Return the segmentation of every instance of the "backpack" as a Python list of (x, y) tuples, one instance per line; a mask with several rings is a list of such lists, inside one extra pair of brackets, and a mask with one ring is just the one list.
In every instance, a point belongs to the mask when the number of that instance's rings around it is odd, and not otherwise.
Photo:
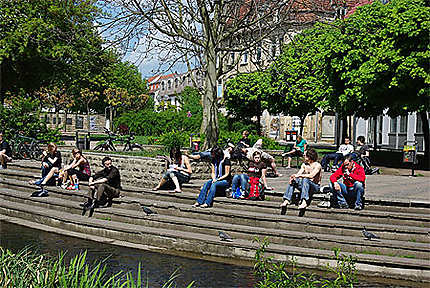
[(265, 199), (264, 188), (264, 184), (263, 186), (260, 182), (260, 178), (256, 177), (250, 177), (249, 182), (249, 194), (247, 198), (245, 199), (252, 200), (263, 200)]

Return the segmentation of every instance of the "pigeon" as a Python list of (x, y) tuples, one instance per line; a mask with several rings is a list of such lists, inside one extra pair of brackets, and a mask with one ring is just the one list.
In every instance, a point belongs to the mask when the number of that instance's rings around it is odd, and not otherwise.
[(367, 231), (365, 227), (363, 227), (362, 233), (364, 237), (368, 240), (377, 239), (379, 239), (379, 237), (372, 233)]
[(218, 231), (219, 236), (221, 241), (226, 241), (231, 242), (233, 241), (233, 237), (232, 239), (228, 234), (224, 233), (226, 232)]
[(148, 216), (153, 214), (157, 214), (157, 212), (152, 210), (149, 208), (141, 204), (141, 206), (143, 210), (146, 214)]

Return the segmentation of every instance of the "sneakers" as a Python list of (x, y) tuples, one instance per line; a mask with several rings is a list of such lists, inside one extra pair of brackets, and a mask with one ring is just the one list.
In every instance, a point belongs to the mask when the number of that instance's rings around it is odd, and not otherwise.
[(349, 209), (349, 208), (348, 204), (344, 203), (345, 204), (339, 204), (339, 209)]
[(324, 201), (320, 202), (317, 206), (317, 207), (324, 208), (330, 208), (331, 206), (330, 201)]
[(363, 209), (362, 205), (356, 205), (354, 209), (355, 210), (359, 211), (362, 210), (363, 210)]
[(48, 193), (48, 191), (43, 188), (39, 189), (41, 190), (36, 191), (31, 194), (31, 197), (45, 197), (49, 196)]
[(61, 185), (61, 188), (66, 189), (70, 186), (70, 181), (68, 181), (64, 183)]
[(300, 205), (299, 204), (298, 209), (305, 209), (307, 206), (307, 201), (304, 199), (302, 199), (302, 201)]
[(291, 204), (289, 200), (288, 201), (287, 199), (283, 201), (280, 205), (280, 207), (285, 207)]
[(65, 188), (68, 190), (79, 190), (79, 185), (77, 184), (73, 185), (69, 185), (68, 187)]

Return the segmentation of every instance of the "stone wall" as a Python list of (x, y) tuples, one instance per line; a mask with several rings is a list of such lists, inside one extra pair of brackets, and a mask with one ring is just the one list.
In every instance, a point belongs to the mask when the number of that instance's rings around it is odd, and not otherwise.
[[(148, 188), (153, 187), (158, 183), (161, 177), (166, 170), (166, 164), (164, 160), (156, 158), (120, 155), (88, 152), (84, 152), (85, 157), (89, 160), (93, 174), (103, 168), (101, 162), (104, 157), (108, 156), (112, 159), (113, 165), (117, 167), (120, 171), (122, 182), (122, 184)], [(208, 162), (198, 161), (192, 161), (191, 164), (193, 173), (191, 178), (191, 182), (194, 179), (210, 179), (210, 166)], [(71, 160), (71, 155), (69, 151), (61, 151), (62, 153), (64, 163), (69, 163)], [(238, 173), (242, 171), (237, 163), (233, 162), (232, 173)]]

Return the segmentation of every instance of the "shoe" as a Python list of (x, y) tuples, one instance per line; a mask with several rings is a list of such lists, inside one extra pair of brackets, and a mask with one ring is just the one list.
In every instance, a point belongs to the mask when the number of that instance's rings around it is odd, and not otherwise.
[(359, 211), (362, 210), (363, 210), (363, 209), (362, 205), (356, 205), (354, 209), (355, 210)]
[(298, 207), (298, 209), (305, 209), (308, 205), (307, 206), (307, 201), (303, 199), (301, 203)]
[(324, 208), (330, 208), (331, 206), (330, 201), (322, 201), (324, 202), (320, 202), (317, 206), (317, 207)]
[(48, 191), (42, 188), (41, 190), (36, 191), (31, 194), (31, 197), (45, 197), (49, 196)]
[(209, 205), (205, 203), (201, 205), (200, 204), (200, 208), (209, 208)]
[(339, 204), (339, 209), (349, 209), (349, 205), (347, 204)]
[(280, 206), (281, 207), (286, 207), (286, 206), (291, 204), (289, 200), (283, 200), (285, 201), (281, 203)]
[(192, 207), (198, 207), (201, 205), (197, 202), (193, 204)]
[(61, 188), (66, 189), (70, 186), (70, 182), (68, 181), (64, 183), (61, 185)]

